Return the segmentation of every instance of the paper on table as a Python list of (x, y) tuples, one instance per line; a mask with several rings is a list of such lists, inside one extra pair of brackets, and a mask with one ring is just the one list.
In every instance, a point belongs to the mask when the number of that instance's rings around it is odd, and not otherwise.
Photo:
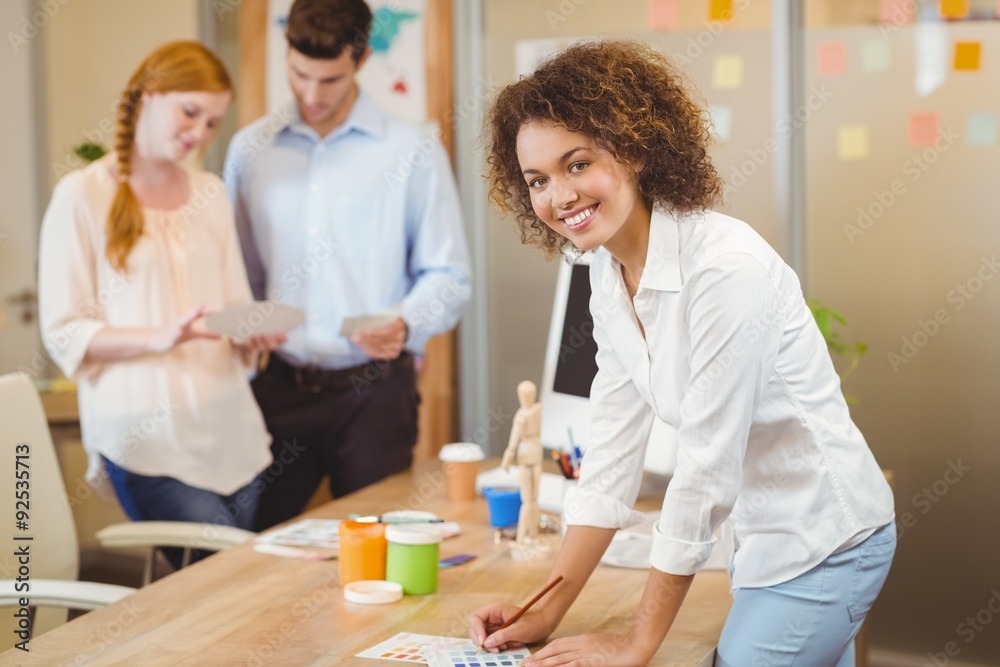
[(284, 527), (266, 532), (254, 538), (255, 543), (265, 543), (292, 546), (314, 547), (328, 549), (339, 549), (339, 519), (304, 519)]
[(355, 657), (380, 659), (404, 662), (412, 664), (425, 664), (427, 661), (425, 657), (425, 649), (441, 645), (468, 644), (468, 638), (457, 638), (409, 633), (400, 633), (371, 647), (359, 653)]
[(466, 643), (449, 646), (438, 646), (426, 648), (424, 653), (429, 667), (505, 667), (518, 665), (532, 653), (526, 648), (511, 649), (494, 654), (483, 650), (466, 640)]

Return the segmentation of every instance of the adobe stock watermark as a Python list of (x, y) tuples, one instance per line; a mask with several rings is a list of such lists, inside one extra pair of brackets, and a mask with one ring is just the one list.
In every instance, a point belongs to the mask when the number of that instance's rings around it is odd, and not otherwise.
[(894, 373), (898, 373), (901, 367), (906, 365), (940, 332), (943, 327), (952, 321), (953, 313), (960, 311), (983, 289), (984, 285), (992, 280), (1000, 270), (1000, 261), (995, 253), (989, 257), (983, 256), (978, 270), (964, 282), (958, 284), (946, 294), (946, 303), (953, 305), (952, 312), (945, 308), (938, 308), (928, 320), (919, 319), (917, 323), (917, 328), (911, 335), (901, 337), (901, 345), (898, 351), (887, 352), (887, 360)]
[[(857, 210), (857, 220), (853, 223), (845, 223), (842, 227), (851, 245), (861, 236), (875, 225), (898, 200), (908, 192), (907, 182), (902, 179), (894, 179), (885, 190), (877, 190), (873, 192), (873, 199), (867, 206), (859, 206)], [(902, 164), (901, 171), (907, 178), (910, 186), (916, 183), (959, 138), (959, 134), (950, 128), (939, 128), (934, 145), (909, 158)]]
[[(963, 464), (961, 458), (954, 460), (948, 460), (942, 476), (929, 485), (925, 486), (911, 498), (911, 506), (922, 515), (926, 515), (942, 500), (949, 490), (961, 481), (967, 473), (971, 471), (972, 467)], [(911, 511), (906, 511), (896, 517), (895, 525), (897, 534), (897, 542), (901, 541), (905, 534), (918, 524), (918, 516)]]
[(38, 9), (28, 16), (23, 16), (16, 31), (8, 31), (8, 40), (15, 55), (33, 39), (71, 0), (37, 0)]
[[(1000, 614), (1000, 590), (995, 587), (990, 590), (990, 596), (982, 608), (974, 614), (968, 616), (956, 626), (955, 633), (964, 640), (965, 645), (972, 643), (992, 622), (995, 616)], [(956, 641), (952, 640), (945, 644), (942, 651), (927, 653), (928, 660), (924, 663), (923, 667), (946, 667), (952, 659), (960, 655), (963, 647)]]
[(589, 0), (561, 0), (555, 10), (547, 9), (545, 13), (545, 18), (549, 25), (551, 31), (555, 31), (558, 25), (567, 21), (577, 10), (581, 6)]
[(762, 145), (756, 148), (746, 149), (747, 158), (732, 167), (726, 186), (728, 193), (737, 190), (745, 185), (770, 159), (781, 148), (777, 138), (788, 137), (811, 120), (814, 114), (820, 110), (833, 96), (833, 92), (827, 89), (826, 84), (812, 86), (804, 103), (781, 118), (775, 125), (775, 132), (764, 141)]

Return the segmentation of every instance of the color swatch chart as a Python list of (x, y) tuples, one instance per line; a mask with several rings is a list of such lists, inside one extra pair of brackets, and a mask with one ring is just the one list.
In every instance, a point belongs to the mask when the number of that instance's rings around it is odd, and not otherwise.
[(445, 645), (467, 644), (469, 639), (436, 636), (410, 633), (398, 633), (398, 634), (360, 653), (355, 657), (372, 658), (403, 662), (414, 664), (428, 664), (424, 653), (436, 646)]
[(526, 648), (500, 652), (495, 654), (481, 650), (472, 643), (458, 644), (460, 645), (428, 647), (425, 651), (428, 667), (516, 667), (531, 654)]

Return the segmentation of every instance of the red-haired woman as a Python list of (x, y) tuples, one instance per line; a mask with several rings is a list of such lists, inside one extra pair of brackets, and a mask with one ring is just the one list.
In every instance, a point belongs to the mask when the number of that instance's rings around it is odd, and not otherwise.
[[(258, 336), (240, 342), (224, 339), (201, 328), (198, 321), (208, 311), (252, 300), (235, 231), (233, 213), (223, 184), (215, 175), (180, 164), (190, 152), (210, 142), (234, 95), (224, 64), (209, 50), (196, 42), (176, 41), (158, 48), (141, 63), (121, 95), (114, 152), (65, 177), (56, 187), (41, 227), (39, 280), (41, 325), (45, 348), (67, 376), (77, 381), (83, 443), (90, 459), (86, 478), (94, 486), (107, 476), (130, 519), (195, 521), (251, 527), (261, 483), (257, 477), (271, 462), (270, 439), (246, 378), (246, 365), (255, 351), (272, 348), (284, 341), (282, 336)], [(167, 555), (176, 566), (176, 553)]]

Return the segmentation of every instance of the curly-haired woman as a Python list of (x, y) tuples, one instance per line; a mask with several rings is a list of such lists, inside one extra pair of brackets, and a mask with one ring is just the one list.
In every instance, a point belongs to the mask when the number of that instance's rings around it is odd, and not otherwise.
[(598, 371), (591, 390), (592, 440), (583, 460), (580, 483), (565, 499), (566, 537), (551, 575), (565, 578), (543, 601), (505, 630), (496, 630), (517, 608), (504, 604), (490, 605), (470, 615), (470, 635), (490, 649), (540, 641), (551, 635), (595, 568), (615, 532), (642, 519), (631, 507), (637, 496), (644, 456), (655, 416), (679, 431), (678, 463), (653, 534), (652, 567), (637, 614), (626, 635), (593, 634), (557, 639), (526, 661), (526, 665), (584, 665), (636, 665), (648, 662), (663, 642), (694, 577), (710, 556), (717, 527), (730, 520), (738, 546), (732, 565), (733, 605), (720, 639), (717, 665), (854, 665), (852, 641), (885, 580), (895, 549), (893, 496), (865, 440), (852, 421), (825, 344), (804, 301), (797, 276), (748, 224), (713, 211), (723, 186), (708, 156), (710, 137), (705, 115), (686, 93), (682, 77), (665, 58), (646, 46), (625, 41), (574, 45), (500, 93), (487, 116), (488, 174), (493, 204), (516, 217), (523, 240), (553, 254), (561, 250), (596, 251), (590, 271)]

